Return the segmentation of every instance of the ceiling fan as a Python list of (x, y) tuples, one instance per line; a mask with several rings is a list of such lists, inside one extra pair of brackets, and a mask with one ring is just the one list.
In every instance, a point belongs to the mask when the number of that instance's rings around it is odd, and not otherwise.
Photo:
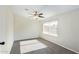
[[(38, 11), (33, 11), (31, 15), (34, 17), (44, 18), (43, 13), (39, 13)], [(26, 11), (30, 9), (25, 9)]]

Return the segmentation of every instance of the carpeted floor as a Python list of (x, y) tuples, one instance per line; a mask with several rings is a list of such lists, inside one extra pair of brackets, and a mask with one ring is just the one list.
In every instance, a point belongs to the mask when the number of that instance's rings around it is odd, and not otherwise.
[(32, 39), (28, 39), (15, 41), (12, 48), (10, 53), (13, 54), (77, 54), (74, 52), (69, 50), (58, 45), (54, 43), (52, 43), (48, 41), (41, 38), (36, 38)]

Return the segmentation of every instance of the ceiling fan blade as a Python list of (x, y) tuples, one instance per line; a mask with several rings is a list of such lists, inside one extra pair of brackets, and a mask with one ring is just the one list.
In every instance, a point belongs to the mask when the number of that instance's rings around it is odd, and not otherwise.
[(42, 18), (46, 18), (43, 16), (38, 16), (38, 17)]
[(30, 10), (26, 8), (25, 10), (27, 11)]
[(43, 13), (38, 14), (41, 15), (43, 15)]

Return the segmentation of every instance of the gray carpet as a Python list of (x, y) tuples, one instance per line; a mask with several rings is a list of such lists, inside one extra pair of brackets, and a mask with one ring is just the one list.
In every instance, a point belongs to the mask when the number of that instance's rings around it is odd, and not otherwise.
[[(54, 43), (52, 43), (48, 41), (41, 38), (37, 38), (37, 40), (38, 40), (42, 43), (46, 45), (48, 47), (41, 49), (37, 50), (25, 53), (23, 54), (77, 54), (74, 52), (69, 50), (58, 45)], [(20, 42), (22, 41), (26, 41), (33, 40), (35, 39), (30, 39), (26, 40), (21, 40), (15, 41), (12, 48), (10, 53), (13, 54), (20, 54), (21, 53), (20, 48)]]

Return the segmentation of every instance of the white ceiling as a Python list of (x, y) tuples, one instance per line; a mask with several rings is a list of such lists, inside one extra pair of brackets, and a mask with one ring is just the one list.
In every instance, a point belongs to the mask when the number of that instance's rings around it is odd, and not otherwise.
[[(33, 11), (34, 10), (38, 10), (39, 12), (43, 12), (45, 17), (46, 18), (47, 18), (51, 16), (52, 16), (65, 12), (75, 9), (78, 9), (79, 7), (78, 5), (14, 5), (13, 7), (12, 5), (12, 9), (15, 14), (21, 15), (26, 17), (30, 17), (29, 16)], [(25, 9), (30, 9), (26, 11), (25, 10)]]

